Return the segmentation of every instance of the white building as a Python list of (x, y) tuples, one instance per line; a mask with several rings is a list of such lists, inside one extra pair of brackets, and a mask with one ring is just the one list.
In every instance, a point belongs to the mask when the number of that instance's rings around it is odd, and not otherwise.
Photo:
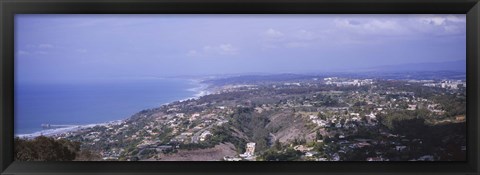
[(200, 136), (200, 141), (205, 141), (207, 137), (207, 136), (212, 135), (210, 131), (204, 131)]
[(371, 113), (367, 116), (371, 119), (376, 119), (376, 116), (372, 113)]
[(247, 143), (246, 148), (246, 152), (244, 154), (240, 154), (240, 157), (244, 157), (249, 158), (254, 156), (255, 148), (256, 143), (252, 142), (248, 142), (250, 143)]

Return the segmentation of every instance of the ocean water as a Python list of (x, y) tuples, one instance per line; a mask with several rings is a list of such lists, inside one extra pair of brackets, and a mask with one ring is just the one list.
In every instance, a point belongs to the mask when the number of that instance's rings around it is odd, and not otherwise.
[(166, 103), (193, 97), (199, 92), (199, 84), (189, 80), (177, 79), (150, 79), (146, 80), (127, 80), (110, 82), (75, 84), (15, 84), (15, 106), (14, 125), (15, 135), (22, 134), (28, 134), (42, 130), (41, 124), (64, 125), (80, 125), (98, 123), (125, 119), (138, 112), (144, 109), (158, 107)]

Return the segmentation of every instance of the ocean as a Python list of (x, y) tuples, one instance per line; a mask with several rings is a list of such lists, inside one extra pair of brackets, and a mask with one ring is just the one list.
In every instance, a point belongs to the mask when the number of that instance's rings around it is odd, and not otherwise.
[(200, 93), (201, 85), (190, 80), (180, 79), (145, 79), (141, 80), (129, 80), (95, 83), (71, 84), (15, 84), (15, 102), (14, 129), (15, 135), (24, 134), (29, 134), (43, 130), (41, 124), (62, 125), (81, 125), (99, 123), (117, 120), (123, 120), (144, 109), (154, 108), (175, 101), (194, 97)]

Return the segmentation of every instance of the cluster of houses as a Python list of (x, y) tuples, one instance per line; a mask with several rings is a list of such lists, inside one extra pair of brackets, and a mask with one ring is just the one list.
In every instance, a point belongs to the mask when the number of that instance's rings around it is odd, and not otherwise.
[(246, 149), (245, 153), (241, 154), (240, 154), (237, 156), (225, 156), (224, 159), (226, 161), (239, 161), (243, 160), (254, 161), (256, 160), (255, 149), (256, 143), (254, 142), (250, 142), (246, 144)]
[[(338, 134), (340, 151), (328, 155), (329, 160), (340, 160), (341, 154), (351, 149), (363, 148), (376, 144), (383, 144), (391, 146), (394, 151), (401, 152), (409, 149), (403, 141), (398, 141), (386, 143), (379, 143), (375, 141), (358, 139), (352, 140), (344, 131), (357, 128), (359, 123), (368, 126), (376, 126), (378, 116), (393, 110), (402, 110), (413, 111), (423, 108), (439, 115), (445, 113), (440, 105), (428, 99), (416, 97), (414, 92), (403, 91), (393, 87), (383, 87), (379, 90), (371, 90), (383, 85), (371, 79), (356, 79), (329, 77), (319, 81), (315, 80), (319, 84), (333, 85), (341, 87), (325, 86), (336, 89), (306, 94), (300, 98), (284, 98), (277, 104), (269, 103), (254, 107), (255, 111), (259, 113), (277, 108), (287, 108), (297, 107), (301, 110), (319, 112), (328, 117), (320, 117), (316, 115), (307, 115), (310, 122), (321, 128), (335, 130), (334, 134)], [(184, 143), (199, 143), (204, 142), (214, 135), (212, 128), (229, 122), (225, 118), (234, 108), (245, 105), (252, 106), (252, 101), (243, 99), (241, 103), (237, 101), (225, 103), (218, 105), (211, 102), (186, 102), (176, 105), (168, 105), (165, 110), (148, 120), (142, 120), (142, 123), (124, 121), (118, 124), (105, 126), (99, 131), (93, 130), (83, 135), (77, 135), (81, 141), (85, 139), (85, 143), (94, 146), (100, 142), (107, 144), (127, 142), (135, 143), (135, 148), (141, 152), (145, 150), (153, 150), (157, 152), (175, 149), (174, 144), (164, 144), (169, 142)], [(445, 80), (438, 82), (432, 81), (418, 82), (426, 86), (439, 87), (449, 89), (456, 89), (467, 86), (464, 81)], [(227, 161), (255, 160), (255, 142), (247, 143), (245, 153), (234, 156), (227, 156), (223, 159)], [(227, 85), (217, 93), (237, 91), (250, 91), (265, 87), (261, 85)], [(327, 157), (319, 157), (319, 153), (304, 145), (298, 145), (293, 148), (304, 153), (305, 157), (321, 161), (327, 160)], [(116, 160), (127, 151), (121, 149), (113, 148), (102, 152), (103, 160)], [(303, 82), (282, 82), (271, 86), (275, 88), (302, 88), (315, 85)], [(339, 105), (324, 106), (316, 95), (322, 95), (337, 100)], [(166, 128), (171, 130), (169, 140), (161, 140), (157, 137), (162, 134)], [(368, 161), (379, 161), (388, 160), (380, 155), (367, 158)], [(369, 91), (353, 90), (348, 90), (352, 88), (343, 86), (364, 86), (357, 89), (370, 89)], [(428, 160), (433, 159), (428, 154), (417, 160)], [(399, 137), (388, 133), (381, 133), (389, 138)], [(286, 91), (276, 97), (289, 97)], [(458, 116), (456, 120), (465, 121), (465, 116)], [(268, 94), (273, 90), (268, 89), (263, 95)], [(147, 118), (147, 114), (140, 117)], [(341, 92), (342, 88), (348, 89)], [(190, 111), (185, 110), (192, 107)]]
[[(323, 119), (319, 119), (318, 116), (314, 115), (309, 115), (309, 120), (313, 123), (320, 127), (325, 128), (335, 127), (336, 128), (345, 128), (354, 127), (356, 126), (352, 123), (355, 122), (360, 122), (362, 118), (361, 118), (359, 113), (351, 113), (348, 115), (334, 115), (324, 120)], [(372, 111), (371, 113), (364, 116), (364, 117), (368, 123), (369, 124), (373, 125), (377, 124), (377, 120), (376, 116)], [(344, 123), (340, 122), (340, 118), (344, 118)]]
[(422, 84), (425, 86), (432, 87), (439, 87), (447, 89), (459, 89), (459, 87), (466, 87), (466, 82), (461, 80), (441, 80), (443, 81), (435, 82), (430, 82)]
[(344, 86), (358, 86), (371, 85), (374, 83), (373, 79), (349, 79), (334, 77), (327, 77), (329, 78), (324, 78), (325, 84), (329, 85)]
[(312, 151), (313, 149), (313, 147), (309, 147), (302, 145), (297, 145), (293, 147), (294, 150), (299, 151), (303, 153), (305, 157), (310, 158), (314, 156), (315, 155), (320, 154), (316, 151)]
[(121, 154), (125, 152), (126, 151), (122, 148), (118, 149), (120, 148), (116, 148), (106, 151), (101, 152), (102, 160), (118, 160)]

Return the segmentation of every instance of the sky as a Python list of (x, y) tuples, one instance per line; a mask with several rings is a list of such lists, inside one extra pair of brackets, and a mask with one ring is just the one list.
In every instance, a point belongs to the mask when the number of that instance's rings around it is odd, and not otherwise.
[(466, 18), (464, 14), (408, 15), (182, 15), (175, 14), (145, 15), (129, 15), (21, 14), (15, 16), (15, 81), (26, 82), (77, 82), (121, 78), (136, 78), (193, 75), (209, 75), (251, 73), (304, 73), (352, 70), (379, 66), (412, 63), (446, 62), (466, 59)]

